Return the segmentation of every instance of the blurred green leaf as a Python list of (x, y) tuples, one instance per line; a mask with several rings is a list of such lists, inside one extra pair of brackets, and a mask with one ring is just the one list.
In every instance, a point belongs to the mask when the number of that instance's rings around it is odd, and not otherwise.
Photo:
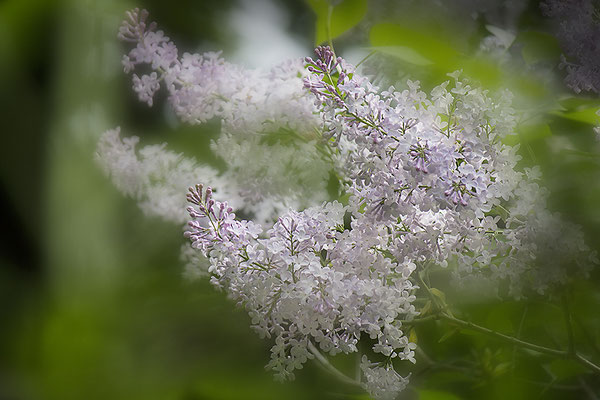
[(382, 46), (378, 47), (372, 47), (371, 49), (387, 55), (389, 55), (398, 59), (405, 62), (420, 66), (424, 66), (433, 64), (433, 62), (420, 54), (412, 48), (404, 46)]
[(465, 58), (462, 63), (461, 68), (466, 75), (479, 81), (484, 87), (498, 87), (503, 83), (502, 72), (496, 61), (482, 57), (475, 57), (471, 58)]
[(451, 393), (443, 391), (431, 390), (425, 390), (421, 389), (417, 391), (419, 395), (419, 400), (460, 400), (461, 398)]
[(442, 300), (443, 303), (444, 301), (445, 303), (446, 299), (445, 293), (440, 290), (436, 288), (430, 288), (429, 291), (436, 297)]
[(442, 371), (437, 371), (431, 372), (427, 379), (428, 384), (438, 386), (443, 385), (454, 384), (458, 383), (463, 384), (470, 382), (476, 381), (479, 379), (474, 375), (465, 374), (467, 373), (451, 370), (444, 370)]
[(498, 332), (506, 334), (511, 334), (515, 332), (513, 324), (510, 318), (510, 308), (505, 305), (505, 303), (501, 303), (490, 308), (487, 316), (486, 323), (486, 327)]
[(558, 111), (552, 113), (566, 119), (593, 125), (597, 125), (600, 121), (600, 115), (596, 114), (600, 109), (597, 107), (593, 107), (591, 108), (587, 108), (582, 110), (578, 110), (569, 112), (562, 112)]
[(440, 68), (447, 70), (454, 70), (457, 64), (460, 54), (457, 50), (442, 39), (428, 33), (428, 30), (421, 28), (412, 28), (406, 25), (401, 25), (386, 23), (382, 23), (373, 26), (370, 33), (370, 40), (372, 45), (376, 47), (400, 47), (412, 49), (421, 59), (430, 60)]
[(584, 98), (572, 96), (568, 96), (560, 99), (559, 102), (560, 106), (564, 107), (568, 111), (580, 110), (587, 108), (596, 108), (596, 109), (600, 108), (600, 101), (596, 98)]
[(519, 34), (516, 41), (523, 45), (521, 52), (524, 61), (528, 64), (533, 64), (539, 62), (547, 61), (556, 64), (561, 54), (561, 50), (556, 38), (548, 33), (535, 31), (527, 31)]
[(458, 332), (460, 332), (460, 330), (459, 328), (455, 328), (449, 331), (448, 331), (442, 335), (442, 336), (438, 341), (438, 343), (441, 343), (445, 341), (451, 337)]
[(414, 328), (410, 330), (409, 339), (409, 341), (416, 344), (417, 342), (418, 344), (418, 339), (417, 334), (415, 329)]
[(432, 304), (431, 300), (428, 300), (420, 311), (420, 315), (423, 316), (427, 315), (431, 310), (432, 306)]
[(546, 103), (550, 100), (554, 100), (553, 98), (549, 98), (550, 91), (547, 85), (538, 78), (534, 74), (526, 73), (521, 74), (514, 74), (509, 77), (512, 90), (516, 92), (520, 95), (524, 95), (532, 100), (537, 102), (539, 100)]
[(553, 135), (548, 124), (546, 123), (539, 123), (535, 124), (520, 125), (517, 129), (518, 135), (511, 135), (507, 136), (502, 140), (505, 144), (513, 146), (519, 143), (526, 143), (542, 139)]
[[(308, 0), (308, 3), (317, 16), (315, 39), (315, 46), (328, 41), (329, 38), (333, 39), (341, 35), (355, 26), (363, 19), (367, 11), (367, 0), (345, 0), (336, 6), (332, 6), (330, 1), (326, 0)], [(328, 22), (330, 22), (329, 31), (328, 30)], [(330, 13), (330, 6), (331, 8), (331, 16)]]
[(495, 366), (492, 372), (492, 376), (497, 377), (503, 375), (511, 369), (509, 368), (513, 365), (512, 364), (511, 362), (501, 362)]
[(566, 380), (573, 377), (583, 374), (587, 371), (585, 367), (578, 363), (573, 360), (561, 359), (557, 359), (546, 365), (547, 370), (552, 374), (552, 376), (558, 380)]

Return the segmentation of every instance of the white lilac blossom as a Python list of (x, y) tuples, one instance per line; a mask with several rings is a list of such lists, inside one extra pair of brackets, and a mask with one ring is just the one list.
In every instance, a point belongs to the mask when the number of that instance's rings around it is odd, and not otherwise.
[(389, 250), (397, 262), (410, 260), (422, 266), (432, 262), (444, 266), (455, 264), (453, 271), (459, 282), (476, 274), (491, 280), (508, 281), (509, 294), (518, 298), (531, 289), (542, 294), (550, 287), (565, 283), (569, 276), (588, 273), (594, 259), (576, 227), (547, 210), (546, 203), (547, 193), (533, 180), (538, 174), (517, 172), (518, 148), (505, 145), (501, 139), (514, 131), (516, 119), (510, 105), (510, 93), (504, 92), (494, 101), (487, 92), (460, 79), (460, 73), (451, 74), (454, 83), (446, 82), (433, 89), (430, 98), (419, 89), (418, 82), (408, 82), (408, 89), (399, 92), (393, 87), (380, 91), (328, 48), (321, 47), (316, 50), (318, 58), (306, 60), (311, 76), (305, 79), (305, 85), (316, 97), (316, 104), (321, 110), (324, 130), (344, 161), (341, 166), (353, 211), (388, 229), (387, 240), (394, 243)]
[(365, 379), (365, 389), (375, 398), (381, 400), (393, 400), (397, 398), (398, 393), (405, 389), (408, 383), (408, 379), (401, 376), (392, 368), (389, 366), (382, 366), (378, 363), (371, 363), (366, 356), (362, 356), (360, 367)]
[(217, 170), (208, 166), (198, 165), (194, 159), (166, 150), (166, 144), (146, 146), (136, 151), (136, 147), (139, 141), (137, 137), (125, 138), (120, 138), (120, 128), (107, 131), (103, 134), (97, 146), (96, 159), (110, 177), (117, 188), (126, 195), (138, 201), (142, 209), (147, 215), (161, 217), (168, 221), (184, 224), (187, 220), (186, 205), (185, 192), (189, 186), (198, 181), (203, 181), (215, 186), (223, 186)]
[[(228, 168), (222, 175), (228, 187), (222, 187), (214, 181), (212, 174), (201, 180), (217, 188), (219, 193), (227, 193), (227, 197), (236, 208), (262, 222), (272, 221), (288, 207), (301, 208), (320, 203), (328, 198), (327, 184), (332, 166), (329, 151), (318, 142), (316, 110), (310, 94), (303, 90), (302, 78), (306, 73), (301, 60), (292, 60), (282, 63), (267, 71), (247, 69), (224, 61), (218, 53), (191, 54), (185, 53), (179, 58), (177, 47), (162, 31), (156, 31), (156, 23), (147, 24), (148, 12), (136, 9), (129, 12), (120, 29), (119, 38), (135, 45), (122, 60), (125, 72), (132, 74), (133, 88), (140, 100), (152, 106), (155, 93), (164, 85), (169, 94), (169, 102), (175, 112), (184, 122), (196, 124), (215, 119), (221, 120), (221, 134), (211, 145), (212, 151), (226, 162)], [(107, 163), (115, 180), (131, 179), (132, 175), (126, 170), (109, 166), (129, 161), (124, 159)], [(115, 151), (109, 156), (102, 153), (109, 147), (103, 146), (98, 149), (101, 160), (116, 157)], [(160, 151), (168, 152), (164, 147), (152, 149), (159, 159), (169, 157)], [(150, 67), (153, 71), (139, 76), (133, 72)], [(114, 135), (107, 133), (103, 143), (111, 143)], [(164, 216), (171, 213), (180, 214), (182, 208), (165, 211)], [(196, 175), (201, 176), (208, 167), (201, 167)], [(135, 176), (142, 180), (147, 180), (142, 171)], [(176, 175), (178, 170), (168, 170), (165, 174)], [(186, 178), (182, 176), (174, 179), (182, 182)], [(188, 182), (186, 188), (198, 182)], [(164, 165), (169, 168), (173, 163)]]
[[(348, 209), (337, 202), (328, 203), (299, 212), (291, 210), (284, 215), (261, 237), (262, 228), (250, 221), (236, 220), (231, 208), (225, 203), (213, 200), (211, 188), (205, 189), (200, 185), (190, 189), (188, 200), (192, 205), (188, 210), (192, 219), (186, 234), (192, 242), (192, 246), (209, 258), (212, 283), (225, 290), (233, 300), (244, 305), (252, 318), (253, 327), (264, 337), (273, 338), (275, 343), (271, 350), (271, 360), (268, 365), (280, 379), (292, 378), (294, 370), (301, 368), (306, 360), (314, 357), (309, 349), (311, 344), (330, 354), (358, 352), (357, 345), (363, 332), (376, 341), (373, 350), (386, 356), (385, 371), (394, 371), (390, 360), (397, 358), (414, 362), (415, 344), (410, 342), (402, 330), (402, 319), (411, 319), (417, 314), (412, 304), (414, 287), (409, 278), (416, 265), (410, 261), (398, 262), (388, 257), (391, 248), (381, 227), (373, 226), (369, 218), (361, 214), (351, 222), (351, 229), (344, 229), (344, 216)], [(367, 384), (389, 385), (393, 388), (403, 387), (404, 378), (393, 372), (385, 375), (385, 382)], [(365, 372), (368, 377), (382, 375), (376, 367)]]

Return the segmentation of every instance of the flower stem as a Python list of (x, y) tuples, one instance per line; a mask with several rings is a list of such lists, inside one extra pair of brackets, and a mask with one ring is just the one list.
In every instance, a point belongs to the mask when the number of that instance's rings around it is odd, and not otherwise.
[(503, 341), (514, 344), (523, 348), (527, 348), (545, 354), (562, 357), (568, 354), (564, 351), (538, 345), (518, 339), (514, 337), (503, 334), (482, 326), (450, 316), (442, 312), (439, 316), (441, 320), (445, 320), (452, 324), (469, 329), (495, 337)]
[(568, 343), (568, 351), (571, 355), (575, 355), (576, 353), (574, 342), (574, 338), (572, 326), (572, 318), (570, 310), (569, 301), (568, 303), (567, 293), (564, 293), (562, 297), (562, 301), (565, 323), (567, 331)]
[(324, 368), (338, 379), (343, 382), (350, 385), (363, 387), (359, 381), (358, 381), (349, 377), (340, 371), (329, 362), (321, 353), (311, 341), (308, 342), (308, 347), (311, 352), (319, 362)]

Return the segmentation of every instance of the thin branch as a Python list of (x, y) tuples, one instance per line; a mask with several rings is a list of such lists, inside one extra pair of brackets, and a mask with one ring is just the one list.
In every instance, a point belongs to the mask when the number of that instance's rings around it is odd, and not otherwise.
[[(519, 326), (516, 334), (516, 338), (519, 339), (520, 338), (524, 323), (528, 310), (528, 305), (526, 305), (520, 320)], [(516, 364), (516, 356), (517, 348), (518, 348), (515, 344), (513, 347), (512, 356), (511, 375), (514, 377), (515, 368)]]
[(440, 298), (434, 295), (431, 291), (429, 287), (424, 280), (420, 273), (416, 274), (418, 282), (427, 292), (435, 308), (435, 311), (446, 310), (447, 306), (444, 304), (440, 304)]
[(436, 364), (425, 352), (420, 346), (418, 346), (415, 351), (423, 360), (428, 366), (433, 366)]
[(538, 345), (515, 338), (516, 337), (509, 336), (475, 324), (471, 322), (461, 320), (441, 312), (439, 318), (459, 326), (483, 333), (497, 338), (504, 341), (545, 354), (561, 357), (567, 357), (567, 352)]
[(576, 353), (574, 356), (574, 359), (583, 365), (594, 371), (596, 374), (600, 375), (600, 366), (599, 366), (595, 364), (591, 361), (585, 358), (580, 354)]
[(568, 343), (568, 352), (572, 355), (576, 354), (572, 324), (572, 318), (569, 304), (566, 292), (562, 297), (562, 305), (565, 321), (567, 331)]
[(311, 352), (319, 362), (324, 368), (338, 379), (343, 382), (350, 385), (362, 387), (361, 383), (349, 377), (340, 371), (335, 367), (325, 358), (311, 341), (308, 342), (308, 347)]
[(397, 320), (403, 324), (401, 325), (414, 325), (419, 324), (433, 320), (439, 319), (438, 314), (431, 314), (429, 315), (424, 317), (411, 319), (412, 320)]
[(372, 56), (377, 53), (377, 50), (372, 50), (372, 51), (355, 65), (355, 67), (357, 70), (359, 66)]
[(447, 321), (458, 326), (466, 328), (489, 335), (498, 339), (518, 346), (523, 348), (527, 348), (538, 352), (566, 359), (573, 359), (589, 369), (600, 375), (600, 367), (580, 354), (551, 348), (524, 341), (511, 336), (505, 335), (487, 328), (478, 325), (471, 322), (465, 321), (448, 315), (444, 313), (440, 313), (439, 318)]
[(573, 315), (573, 318), (576, 324), (578, 325), (579, 329), (583, 334), (588, 343), (588, 344), (593, 350), (597, 356), (600, 356), (600, 348), (596, 345), (595, 340), (595, 338), (591, 335), (589, 331), (581, 319), (576, 316), (578, 315)]
[(591, 400), (599, 400), (599, 398), (593, 391), (585, 381), (584, 379), (580, 377), (579, 380), (579, 382), (581, 386)]

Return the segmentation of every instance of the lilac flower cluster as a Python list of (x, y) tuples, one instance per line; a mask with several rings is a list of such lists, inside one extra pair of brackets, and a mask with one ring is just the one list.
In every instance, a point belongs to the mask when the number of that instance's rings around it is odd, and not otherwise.
[[(310, 94), (302, 90), (302, 76), (307, 75), (300, 60), (292, 60), (281, 64), (268, 71), (250, 70), (224, 61), (218, 53), (190, 54), (186, 53), (179, 57), (177, 47), (162, 31), (156, 31), (156, 24), (147, 22), (148, 12), (136, 9), (129, 12), (120, 29), (119, 38), (134, 45), (122, 61), (125, 72), (132, 73), (133, 88), (143, 102), (152, 105), (155, 94), (163, 84), (169, 94), (169, 103), (182, 121), (194, 124), (217, 118), (222, 121), (221, 134), (211, 145), (212, 151), (226, 162), (228, 169), (215, 181), (216, 172), (207, 167), (201, 167), (195, 175), (200, 175), (210, 169), (205, 179), (187, 181), (186, 188), (201, 180), (218, 188), (239, 209), (261, 221), (271, 221), (288, 207), (302, 208), (328, 199), (327, 184), (331, 167), (330, 156), (317, 142), (315, 132), (318, 122)], [(99, 151), (99, 158), (118, 180), (118, 168), (111, 168), (116, 164), (113, 159), (116, 154), (135, 154), (124, 151), (119, 140), (108, 132)], [(149, 180), (147, 171), (142, 169), (137, 176), (142, 180)], [(139, 76), (134, 71), (150, 67), (153, 71)], [(177, 176), (176, 181), (184, 181), (190, 174)], [(152, 147), (157, 157), (162, 158), (159, 149)], [(168, 174), (177, 175), (177, 168), (169, 170)], [(193, 164), (193, 160), (185, 158), (187, 166)], [(222, 181), (228, 182), (226, 188), (221, 185)], [(176, 165), (170, 162), (166, 167)]]
[[(417, 82), (409, 82), (406, 90), (398, 91), (393, 87), (381, 91), (325, 46), (316, 49), (317, 59), (306, 58), (307, 68), (313, 74), (305, 79), (305, 85), (315, 96), (330, 143), (338, 148), (342, 176), (345, 176), (351, 211), (387, 228), (386, 240), (393, 243), (390, 250), (396, 261), (412, 260), (419, 265), (434, 262), (442, 266), (453, 264), (453, 271), (459, 283), (478, 275), (492, 280), (509, 279), (510, 294), (519, 298), (524, 290), (532, 289), (542, 293), (550, 287), (566, 280), (567, 265), (571, 263), (580, 267), (572, 273), (587, 273), (591, 264), (583, 239), (575, 228), (547, 210), (545, 202), (546, 193), (528, 176), (517, 171), (518, 147), (507, 146), (501, 139), (514, 131), (515, 118), (508, 92), (495, 102), (484, 91), (461, 80), (459, 72), (452, 74), (453, 84), (446, 82), (432, 90), (430, 99), (420, 90)], [(562, 240), (554, 240), (553, 234), (561, 236)]]
[[(412, 304), (414, 287), (408, 278), (416, 267), (411, 261), (399, 263), (387, 256), (391, 250), (390, 244), (381, 238), (386, 236), (381, 227), (373, 226), (369, 218), (361, 216), (352, 220), (351, 229), (344, 229), (344, 218), (347, 208), (336, 202), (328, 203), (299, 212), (291, 210), (280, 218), (264, 236), (259, 236), (263, 229), (252, 222), (236, 220), (231, 208), (213, 199), (211, 189), (198, 186), (189, 190), (188, 199), (192, 206), (188, 208), (191, 218), (186, 236), (190, 238), (193, 247), (199, 250), (209, 258), (213, 284), (227, 291), (231, 298), (244, 305), (252, 318), (253, 326), (263, 337), (275, 338), (269, 367), (276, 371), (276, 376), (281, 379), (292, 378), (293, 372), (314, 356), (310, 349), (311, 344), (330, 354), (358, 352), (357, 344), (363, 332), (376, 341), (373, 350), (386, 356), (388, 361), (373, 364), (379, 368), (392, 371), (391, 360), (396, 357), (414, 362), (415, 343), (409, 342), (402, 329), (402, 319), (411, 319), (417, 314)], [(396, 374), (394, 386), (405, 380)]]
[[(568, 280), (571, 274), (587, 274), (594, 259), (579, 229), (546, 209), (547, 192), (538, 185), (539, 167), (518, 172), (518, 148), (503, 144), (503, 139), (514, 132), (516, 118), (508, 91), (495, 98), (461, 78), (458, 72), (428, 95), (421, 91), (418, 82), (408, 81), (405, 90), (381, 90), (326, 47), (316, 48), (317, 59), (305, 59), (306, 70), (299, 62), (284, 63), (267, 72), (247, 70), (225, 62), (216, 53), (178, 56), (176, 46), (147, 20), (147, 13), (133, 10), (121, 28), (120, 37), (136, 45), (122, 61), (126, 72), (133, 72), (141, 63), (151, 66), (153, 73), (133, 77), (134, 90), (148, 105), (163, 82), (175, 112), (186, 122), (198, 124), (214, 117), (222, 121), (222, 133), (210, 148), (228, 164), (225, 172), (198, 165), (192, 160), (166, 150), (165, 145), (145, 147), (136, 152), (137, 138), (121, 139), (118, 129), (104, 133), (96, 155), (119, 189), (139, 201), (147, 212), (176, 222), (189, 221), (186, 234), (193, 246), (183, 251), (184, 258), (247, 310), (259, 335), (273, 339), (269, 366), (281, 380), (290, 378), (308, 359), (321, 358), (320, 350), (331, 355), (356, 352), (361, 335), (371, 337), (373, 356), (361, 358), (362, 386), (378, 399), (394, 399), (409, 381), (395, 371), (394, 359), (414, 361), (415, 344), (407, 338), (404, 326), (419, 314), (415, 307), (415, 273), (436, 265), (451, 269), (459, 285), (482, 281), (507, 283), (508, 295), (519, 298), (531, 290), (541, 293)], [(333, 167), (346, 193), (344, 204), (326, 201), (325, 184)], [(253, 220), (237, 220), (233, 208), (247, 212)], [(185, 188), (190, 187), (187, 208), (183, 205)]]

